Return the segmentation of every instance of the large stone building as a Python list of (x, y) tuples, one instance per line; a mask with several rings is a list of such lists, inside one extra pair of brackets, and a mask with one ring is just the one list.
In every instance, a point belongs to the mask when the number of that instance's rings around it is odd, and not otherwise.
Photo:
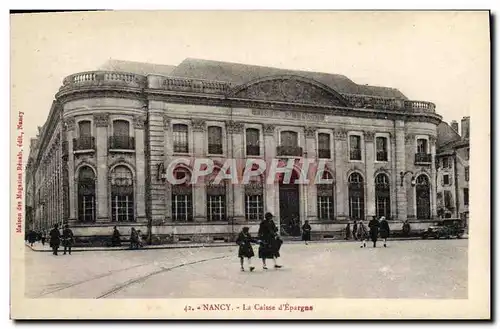
[[(30, 177), (35, 230), (42, 230), (57, 222), (69, 222), (80, 241), (97, 240), (99, 235), (109, 237), (115, 224), (124, 235), (134, 226), (155, 239), (183, 241), (230, 239), (244, 224), (255, 231), (264, 212), (273, 212), (283, 234), (297, 234), (299, 225), (308, 219), (319, 238), (328, 237), (345, 226), (348, 221), (385, 215), (399, 228), (402, 220), (411, 219), (413, 228), (424, 227), (437, 216), (436, 181), (436, 140), (441, 119), (431, 102), (409, 100), (397, 89), (356, 84), (343, 75), (290, 70), (194, 59), (186, 59), (176, 67), (114, 61), (97, 71), (77, 73), (65, 78), (52, 106), (47, 120), (32, 145), (27, 172)], [(165, 168), (180, 157), (198, 158), (209, 157), (220, 165), (227, 159), (296, 159), (309, 158), (326, 160), (327, 173), (323, 174), (334, 183), (323, 185), (301, 185), (255, 180), (250, 184), (218, 184), (172, 185), (165, 178)], [(191, 176), (192, 168), (188, 165), (175, 167), (175, 177)]]
[(437, 213), (439, 217), (448, 218), (460, 218), (467, 222), (469, 217), (469, 156), (470, 152), (469, 137), (470, 117), (464, 117), (461, 121), (461, 133), (459, 135), (458, 122), (452, 121), (451, 126), (442, 121), (438, 126), (438, 132), (437, 155), (436, 163), (437, 167), (437, 182), (436, 186), (437, 194)]

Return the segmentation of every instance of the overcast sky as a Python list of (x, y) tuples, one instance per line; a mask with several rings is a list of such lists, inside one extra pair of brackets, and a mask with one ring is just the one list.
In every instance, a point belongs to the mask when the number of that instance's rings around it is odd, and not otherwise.
[(45, 122), (53, 99), (65, 76), (81, 71), (94, 70), (109, 59), (137, 61), (175, 65), (188, 57), (342, 74), (359, 84), (366, 84), (398, 88), (410, 99), (434, 102), (445, 121), (458, 120), (472, 112), (476, 106), (484, 105), (484, 97), (489, 88), (489, 42), (487, 13), (445, 12), (330, 13), (326, 12), (226, 12), (222, 13), (206, 12), (177, 13), (159, 12), (116, 12), (112, 13), (81, 13), (17, 15), (11, 17), (12, 111), (25, 111), (25, 131), (27, 139), (36, 135), (36, 127)]

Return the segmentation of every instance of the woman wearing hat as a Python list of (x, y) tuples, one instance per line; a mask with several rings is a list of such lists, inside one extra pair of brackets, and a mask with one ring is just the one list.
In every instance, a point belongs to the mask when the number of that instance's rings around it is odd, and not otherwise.
[(387, 238), (389, 237), (390, 233), (390, 228), (388, 223), (385, 217), (383, 215), (380, 219), (380, 236), (382, 240), (383, 238), (384, 243), (384, 247), (387, 247), (386, 242), (387, 244)]
[(239, 245), (238, 256), (240, 259), (241, 271), (244, 271), (244, 258), (248, 259), (249, 270), (252, 272), (255, 268), (251, 263), (251, 259), (254, 255), (253, 248), (251, 244), (254, 240), (252, 238), (249, 232), (249, 227), (243, 227), (237, 238), (236, 243)]
[(279, 252), (282, 242), (282, 241), (277, 234), (278, 230), (273, 220), (273, 215), (269, 212), (265, 214), (265, 218), (260, 224), (258, 235), (260, 241), (259, 252), (259, 258), (261, 258), (263, 263), (263, 269), (267, 269), (266, 263), (266, 259), (273, 259), (275, 268), (281, 268), (282, 266), (277, 264), (277, 258), (281, 256)]

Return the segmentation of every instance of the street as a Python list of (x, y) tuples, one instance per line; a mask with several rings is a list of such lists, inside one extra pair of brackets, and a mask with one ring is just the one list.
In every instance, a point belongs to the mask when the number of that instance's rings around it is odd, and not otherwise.
[(255, 272), (241, 272), (237, 252), (237, 246), (182, 249), (165, 249), (129, 251), (93, 251), (75, 252), (71, 255), (54, 256), (47, 252), (35, 252), (26, 247), (26, 296), (32, 298), (232, 298), (240, 297), (257, 298), (467, 298), (468, 262), (468, 239), (456, 240), (422, 240), (390, 241), (387, 249), (380, 242), (378, 248), (359, 248), (358, 242), (318, 242), (306, 245), (299, 243), (285, 243), (282, 247), (279, 263), (285, 267), (274, 270), (272, 261), (268, 261), (269, 270), (263, 270), (260, 259), (252, 258)]

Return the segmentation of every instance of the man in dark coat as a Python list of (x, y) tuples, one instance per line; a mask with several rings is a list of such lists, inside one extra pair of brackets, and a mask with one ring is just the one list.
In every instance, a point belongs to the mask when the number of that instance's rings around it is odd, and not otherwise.
[(251, 244), (254, 241), (249, 232), (249, 227), (243, 227), (237, 238), (236, 243), (239, 245), (238, 256), (240, 259), (241, 271), (244, 271), (244, 258), (248, 259), (249, 270), (252, 272), (255, 268), (251, 263), (251, 258), (254, 257), (254, 253), (253, 248)]
[(277, 264), (277, 258), (281, 256), (279, 252), (282, 242), (282, 241), (277, 234), (278, 230), (273, 220), (273, 215), (269, 212), (265, 214), (265, 218), (260, 224), (258, 235), (260, 241), (259, 252), (259, 258), (261, 258), (263, 263), (263, 269), (267, 269), (266, 263), (266, 259), (273, 259), (275, 268), (281, 268), (282, 266)]
[(311, 231), (312, 229), (310, 225), (308, 220), (305, 220), (305, 222), (303, 226), (302, 227), (302, 240), (305, 241), (306, 246), (309, 243), (307, 242), (311, 240)]
[(74, 236), (72, 230), (68, 227), (70, 226), (66, 224), (64, 230), (63, 229), (62, 240), (64, 249), (64, 253), (62, 254), (66, 254), (67, 250), (69, 253), (70, 256), (71, 254), (71, 249), (73, 245), (74, 240)]
[(387, 247), (386, 242), (387, 244), (387, 238), (389, 237), (390, 233), (390, 228), (388, 223), (384, 216), (382, 216), (380, 220), (380, 236), (384, 241), (384, 247)]
[(353, 227), (353, 232), (352, 230), (353, 237), (356, 241), (357, 239), (357, 237), (358, 225), (356, 220), (354, 220)]
[(58, 224), (55, 224), (53, 229), (51, 230), (49, 234), (50, 236), (50, 247), (51, 247), (53, 251), (53, 255), (58, 255), (58, 249), (60, 245), (60, 241), (61, 235), (58, 228)]
[(112, 246), (121, 246), (120, 232), (118, 230), (116, 226), (114, 226), (112, 237), (112, 242), (111, 240)]
[(375, 216), (373, 216), (372, 221), (371, 219), (369, 223), (370, 237), (373, 243), (373, 247), (376, 247), (376, 244), (378, 236), (380, 224), (378, 220), (377, 220)]

